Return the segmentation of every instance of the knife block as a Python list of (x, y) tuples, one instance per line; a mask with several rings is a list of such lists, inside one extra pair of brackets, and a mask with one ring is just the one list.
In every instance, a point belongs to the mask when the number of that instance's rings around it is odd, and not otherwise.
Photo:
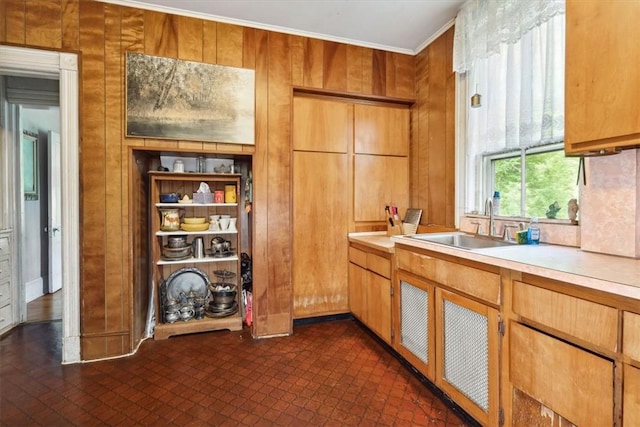
[(399, 235), (403, 234), (402, 231), (401, 223), (398, 221), (396, 221), (394, 226), (390, 226), (392, 225), (387, 221), (387, 234), (388, 236)]

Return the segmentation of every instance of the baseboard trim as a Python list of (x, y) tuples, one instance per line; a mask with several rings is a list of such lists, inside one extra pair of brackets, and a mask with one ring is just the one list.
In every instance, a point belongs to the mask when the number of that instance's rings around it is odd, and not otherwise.
[(43, 278), (39, 277), (25, 284), (25, 298), (27, 303), (28, 303), (44, 295), (43, 290)]

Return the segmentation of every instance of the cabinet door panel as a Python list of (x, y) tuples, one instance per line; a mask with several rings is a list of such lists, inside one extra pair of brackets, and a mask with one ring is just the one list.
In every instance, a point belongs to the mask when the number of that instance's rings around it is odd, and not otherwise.
[(293, 152), (293, 296), (295, 317), (306, 317), (314, 315), (348, 312), (348, 222), (344, 219), (348, 210), (347, 173), (347, 156), (343, 154), (307, 152)]
[(293, 150), (333, 152), (346, 153), (353, 136), (353, 105), (347, 103), (315, 98), (299, 97), (294, 97), (293, 117)]
[(623, 404), (624, 411), (623, 416), (623, 426), (626, 427), (640, 426), (640, 369), (638, 369), (629, 365), (625, 365), (624, 381)]
[(404, 157), (376, 156), (372, 155), (355, 155), (354, 164), (354, 221), (387, 221), (384, 209), (385, 204), (394, 203), (399, 207), (401, 213), (407, 208), (409, 198), (408, 194), (409, 186), (408, 158)]
[(513, 321), (510, 326), (510, 378), (513, 385), (577, 425), (607, 426), (613, 424), (613, 363), (605, 359), (536, 331)]
[(485, 425), (497, 425), (498, 415), (498, 315), (497, 310), (466, 298), (460, 295), (437, 288), (436, 293), (436, 355), (437, 359), (436, 384), (475, 418)]
[(390, 297), (391, 284), (390, 280), (372, 272), (368, 272), (369, 278), (367, 285), (367, 296), (368, 326), (383, 339), (388, 343), (391, 343), (391, 295)]
[(354, 153), (403, 156), (408, 156), (409, 146), (410, 110), (405, 107), (393, 107), (355, 104), (355, 130)]
[(624, 355), (629, 357), (640, 363), (640, 316), (639, 314), (624, 311), (623, 336), (623, 351)]
[(365, 318), (366, 312), (365, 308), (367, 305), (367, 296), (365, 291), (368, 285), (368, 274), (367, 270), (353, 263), (349, 263), (349, 306), (351, 313), (361, 321), (366, 324), (368, 320)]
[(435, 375), (435, 334), (433, 317), (434, 309), (434, 289), (432, 285), (424, 281), (400, 271), (397, 275), (394, 299), (393, 323), (395, 331), (394, 348), (417, 369), (433, 382)]
[(640, 92), (640, 74), (636, 71), (640, 60), (640, 28), (637, 24), (640, 19), (640, 8), (636, 1), (567, 0), (566, 9), (566, 45), (565, 148), (568, 153), (596, 151), (601, 148), (632, 146), (640, 144), (640, 104), (637, 99)]

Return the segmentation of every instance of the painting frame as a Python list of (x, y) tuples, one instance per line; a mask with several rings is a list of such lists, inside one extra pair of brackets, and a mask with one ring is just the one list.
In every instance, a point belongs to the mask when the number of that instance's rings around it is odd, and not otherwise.
[(131, 52), (126, 52), (126, 82), (125, 137), (181, 140), (250, 145), (255, 145), (255, 70), (143, 54)]
[(22, 163), (21, 172), (23, 188), (24, 199), (28, 201), (33, 201), (38, 200), (39, 194), (39, 187), (38, 183), (39, 179), (38, 168), (39, 168), (38, 155), (38, 136), (36, 133), (24, 130), (22, 136), (21, 146), (22, 156)]

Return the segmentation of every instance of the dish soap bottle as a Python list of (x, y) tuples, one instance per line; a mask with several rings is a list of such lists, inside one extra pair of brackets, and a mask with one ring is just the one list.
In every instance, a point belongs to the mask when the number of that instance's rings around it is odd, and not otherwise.
[(495, 191), (493, 197), (492, 204), (493, 202), (493, 215), (495, 216), (499, 216), (500, 208), (500, 193), (499, 191)]
[(540, 229), (538, 223), (538, 219), (537, 217), (533, 217), (532, 216), (531, 221), (529, 228), (528, 239), (529, 244), (539, 244), (540, 236)]

